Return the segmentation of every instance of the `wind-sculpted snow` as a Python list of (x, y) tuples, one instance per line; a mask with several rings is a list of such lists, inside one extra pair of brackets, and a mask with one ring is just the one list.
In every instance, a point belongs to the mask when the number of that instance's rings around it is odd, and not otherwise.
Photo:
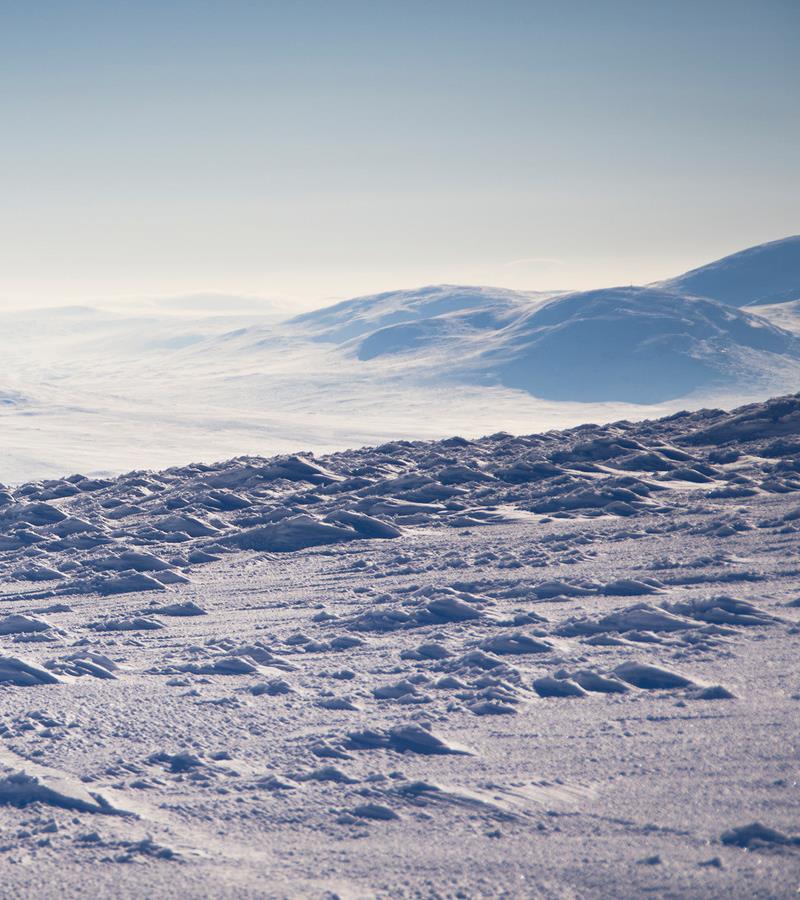
[(306, 454), (236, 459), (98, 479), (76, 475), (1, 489), (0, 504), (0, 824), (5, 862), (4, 890), (14, 896), (77, 896), (91, 882), (92, 894), (122, 896), (643, 896), (789, 896), (800, 875), (800, 804), (793, 786), (798, 728), (797, 638), (800, 628), (800, 394), (725, 412), (712, 408), (639, 423), (623, 421), (536, 434), (394, 442), (318, 457)]
[(414, 335), (413, 323), (431, 320), (452, 314), (463, 315), (475, 325), (479, 324), (474, 316), (492, 316), (491, 323), (495, 325), (516, 311), (528, 307), (532, 302), (552, 295), (482, 287), (471, 287), (455, 285), (435, 285), (413, 290), (388, 292), (349, 300), (295, 317), (291, 322), (306, 330), (318, 340), (339, 343), (384, 329), (405, 326), (412, 329), (404, 334)]

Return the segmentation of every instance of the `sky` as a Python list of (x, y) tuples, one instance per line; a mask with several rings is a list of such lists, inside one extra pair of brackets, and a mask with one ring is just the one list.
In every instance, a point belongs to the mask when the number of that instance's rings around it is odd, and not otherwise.
[(33, 306), (106, 302), (206, 292), (272, 298), (302, 309), (365, 293), (441, 282), (489, 284), (531, 291), (655, 281), (753, 244), (800, 232), (800, 4), (795, 0), (674, 0), (664, 3), (618, 0), (486, 0), (370, 0), (264, 0), (0, 1), (0, 306)]

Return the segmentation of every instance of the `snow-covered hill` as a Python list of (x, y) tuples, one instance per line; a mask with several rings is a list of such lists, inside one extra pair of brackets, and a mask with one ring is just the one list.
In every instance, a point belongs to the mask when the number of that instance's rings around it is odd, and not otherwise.
[(474, 312), (478, 317), (482, 314), (499, 319), (527, 308), (553, 294), (514, 291), (496, 288), (444, 284), (424, 287), (418, 289), (394, 291), (352, 299), (295, 317), (289, 324), (298, 326), (317, 339), (339, 343), (388, 327), (427, 320), (449, 314)]
[(750, 306), (758, 304), (769, 304), (800, 299), (800, 235), (796, 235), (745, 249), (661, 283), (656, 286), (682, 293), (706, 297), (736, 306)]
[(784, 385), (800, 374), (800, 344), (790, 332), (754, 313), (729, 309), (779, 296), (787, 301), (800, 292), (800, 236), (750, 249), (657, 286), (620, 288), (556, 295), (540, 295), (446, 285), (359, 298), (296, 318), (291, 324), (302, 326), (317, 339), (337, 343), (361, 361), (380, 361), (396, 370), (448, 380), (456, 377), (473, 384), (495, 384), (520, 389), (540, 398), (560, 401), (657, 403), (701, 391), (736, 390), (759, 383), (769, 392), (776, 372)]
[(800, 377), (800, 340), (759, 317), (710, 301), (647, 288), (616, 288), (568, 295), (518, 319), (494, 337), (471, 364), (486, 369), (505, 386), (519, 388), (546, 399), (590, 402), (614, 400), (636, 403), (655, 403), (718, 387), (731, 389), (760, 382), (768, 385), (777, 368), (786, 366)]
[(377, 360), (418, 373), (479, 384), (498, 384), (555, 401), (655, 403), (676, 399), (701, 390), (732, 390), (761, 382), (768, 388), (777, 371), (800, 373), (800, 341), (792, 334), (755, 315), (713, 301), (650, 288), (617, 288), (573, 294), (510, 307), (489, 302), (485, 306), (384, 326), (344, 345), (361, 360)]

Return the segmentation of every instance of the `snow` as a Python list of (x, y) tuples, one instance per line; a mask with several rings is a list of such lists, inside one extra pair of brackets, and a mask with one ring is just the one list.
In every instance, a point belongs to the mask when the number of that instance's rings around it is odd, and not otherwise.
[(710, 298), (738, 307), (779, 303), (800, 299), (800, 235), (795, 235), (743, 250), (664, 282), (660, 286), (676, 292)]
[[(75, 896), (88, 888), (121, 896), (449, 896), (637, 896), (675, 891), (684, 896), (789, 895), (800, 873), (793, 749), (798, 741), (796, 645), (800, 624), (796, 559), (800, 540), (800, 394), (733, 410), (704, 409), (655, 420), (586, 425), (542, 433), (390, 442), (321, 456), (295, 453), (134, 471), (104, 480), (72, 476), (11, 486), (0, 522), (0, 681), (0, 822), (6, 893)], [(31, 566), (60, 577), (23, 579)]]
[(299, 326), (319, 340), (342, 343), (357, 337), (378, 332), (389, 327), (435, 319), (452, 314), (465, 314), (469, 322), (478, 317), (486, 318), (490, 311), (493, 322), (551, 296), (553, 294), (514, 291), (495, 288), (452, 285), (433, 285), (414, 290), (394, 291), (347, 300), (333, 306), (303, 314), (292, 319), (290, 323)]
[[(552, 294), (444, 284), (362, 297), (287, 320), (278, 309), (248, 299), (208, 296), (167, 299), (124, 309), (77, 307), (0, 313), (0, 422), (3, 436), (3, 480), (14, 483), (76, 471), (95, 477), (137, 468), (163, 468), (193, 460), (210, 463), (239, 454), (323, 452), (400, 439), (427, 439), (568, 427), (589, 421), (641, 420), (701, 406), (731, 407), (793, 390), (800, 375), (797, 327), (790, 302), (737, 309), (720, 299), (691, 297), (676, 284)], [(792, 284), (794, 238), (737, 255), (736, 278), (765, 284), (764, 292), (742, 299), (751, 304), (773, 294), (775, 272)]]
[(32, 803), (48, 804), (62, 809), (93, 813), (116, 814), (119, 813), (99, 796), (93, 796), (78, 784), (60, 779), (50, 783), (35, 775), (29, 775), (23, 770), (0, 779), (0, 803), (11, 803), (22, 806)]
[(731, 388), (771, 378), (777, 363), (800, 375), (800, 345), (795, 336), (755, 315), (708, 300), (647, 288), (615, 288), (569, 294), (535, 304), (519, 304), (513, 316), (485, 306), (483, 316), (451, 314), (378, 329), (350, 346), (360, 360), (390, 359), (396, 368), (446, 372), (449, 379), (517, 389), (546, 400), (593, 403), (608, 401), (656, 404), (717, 387)]
[(287, 321), (259, 301), (210, 295), (160, 300), (127, 313), (82, 308), (2, 315), (0, 542), (0, 851), (8, 896), (434, 896), (789, 896), (800, 879), (800, 806), (794, 785), (798, 728), (797, 636), (800, 632), (800, 354), (791, 293), (796, 238), (741, 253), (664, 285), (544, 294), (444, 285), (358, 298)]
[(716, 303), (643, 288), (620, 288), (569, 295), (552, 301), (506, 328), (495, 345), (477, 355), (475, 365), (488, 369), (504, 386), (523, 389), (544, 399), (594, 402), (613, 400), (635, 403), (657, 403), (711, 388), (717, 383), (729, 386), (769, 373), (775, 362), (791, 361), (795, 368), (800, 361), (800, 345), (793, 336), (751, 315), (728, 309)]

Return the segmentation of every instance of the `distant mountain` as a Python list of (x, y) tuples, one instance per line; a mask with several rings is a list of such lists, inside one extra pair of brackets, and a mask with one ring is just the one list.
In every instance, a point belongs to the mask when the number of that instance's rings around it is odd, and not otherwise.
[[(401, 386), (493, 388), (517, 389), (542, 400), (565, 402), (658, 404), (688, 396), (765, 396), (800, 384), (800, 331), (790, 285), (800, 285), (800, 236), (752, 248), (658, 285), (609, 288), (595, 291), (537, 293), (495, 288), (444, 284), (358, 297), (281, 322), (248, 312), (224, 316), (215, 314), (236, 298), (206, 295), (165, 302), (168, 311), (151, 309), (137, 317), (85, 310), (49, 315), (47, 333), (37, 335), (38, 352), (49, 355), (49, 339), (70, 340), (73, 353), (114, 360), (129, 355), (168, 371), (214, 372), (226, 380), (268, 376), (287, 379), (285, 389), (312, 370), (332, 383), (370, 385), (376, 391), (389, 380)], [(36, 326), (34, 317), (3, 321), (5, 332), (29, 339)], [(740, 305), (759, 301), (762, 305), (745, 309)], [(783, 298), (767, 306), (767, 298)]]
[(639, 403), (653, 403), (673, 399), (694, 391), (755, 380), (778, 363), (790, 360), (800, 363), (800, 339), (754, 315), (712, 301), (649, 288), (616, 288), (566, 295), (521, 318), (493, 337), (492, 345), (480, 355), (480, 365), (505, 386), (520, 388), (545, 399), (584, 402), (615, 400)]
[(800, 363), (800, 339), (772, 315), (768, 318), (734, 307), (800, 298), (800, 236), (749, 249), (657, 285), (550, 294), (450, 285), (440, 285), (362, 297), (299, 316), (287, 323), (314, 340), (339, 344), (347, 356), (375, 366), (385, 364), (394, 372), (435, 379), (454, 378), (474, 384), (492, 384), (521, 389), (540, 398), (557, 401), (658, 403), (704, 389), (718, 390), (770, 380), (772, 371), (784, 375)]
[(353, 341), (349, 346), (361, 360), (391, 359), (396, 365), (403, 361), (418, 371), (425, 365), (433, 371), (445, 371), (471, 383), (494, 384), (521, 389), (543, 399), (560, 401), (656, 403), (676, 398), (700, 389), (728, 385), (756, 377), (788, 359), (800, 363), (800, 339), (759, 317), (716, 302), (657, 289), (632, 287), (573, 293), (525, 310), (516, 309), (516, 316), (492, 316), (490, 309), (451, 314), (385, 327)]
[(473, 311), (500, 319), (513, 312), (528, 308), (534, 302), (554, 296), (554, 294), (516, 291), (498, 288), (451, 285), (434, 285), (411, 290), (399, 290), (351, 299), (334, 305), (300, 315), (290, 320), (288, 324), (298, 326), (315, 339), (339, 343), (391, 326), (427, 320), (447, 314)]
[(746, 249), (653, 286), (685, 294), (710, 298), (739, 307), (790, 301), (800, 299), (800, 235), (796, 235)]
[[(0, 310), (0, 392), (5, 480), (36, 477), (70, 468), (91, 471), (169, 465), (201, 446), (207, 459), (235, 453), (339, 447), (457, 433), (469, 435), (638, 418), (700, 406), (727, 407), (797, 390), (800, 380), (800, 300), (790, 301), (791, 261), (800, 239), (794, 238), (755, 248), (661, 285), (574, 292), (535, 293), (487, 287), (439, 285), (362, 297), (279, 322), (268, 307), (219, 294), (163, 300), (137, 307)], [(736, 303), (760, 300), (762, 305), (743, 307), (727, 302), (733, 294), (717, 291), (719, 299), (698, 296), (700, 276), (716, 276), (718, 288), (735, 269), (730, 288), (749, 278), (747, 293), (737, 295)], [(778, 294), (784, 302), (763, 303)]]

